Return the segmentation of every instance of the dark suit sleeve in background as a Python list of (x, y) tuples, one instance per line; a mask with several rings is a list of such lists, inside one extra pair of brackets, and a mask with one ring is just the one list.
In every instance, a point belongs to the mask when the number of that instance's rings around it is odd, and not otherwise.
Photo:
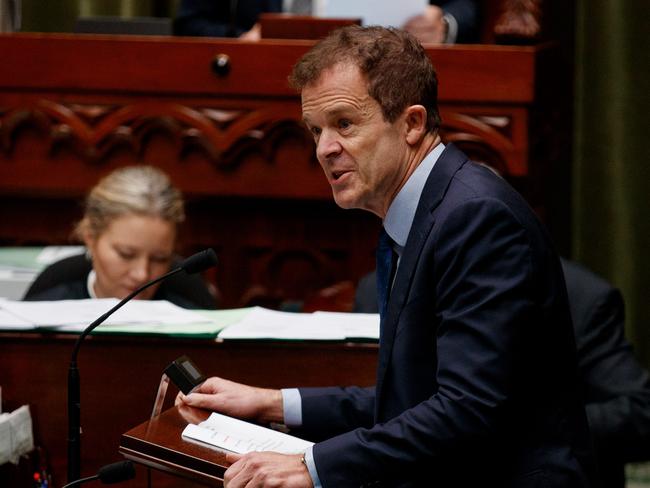
[(260, 14), (266, 12), (280, 12), (282, 7), (282, 0), (240, 0), (236, 1), (226, 0), (182, 0), (178, 8), (177, 14), (174, 20), (174, 34), (184, 36), (233, 37), (238, 37), (252, 28), (257, 21)]
[(602, 486), (622, 486), (623, 466), (625, 462), (641, 461), (650, 458), (650, 379), (648, 373), (638, 362), (633, 354), (632, 347), (624, 337), (624, 303), (620, 292), (605, 281), (579, 265), (563, 260), (564, 268), (579, 354), (579, 369), (588, 419), (596, 447), (601, 475), (605, 479), (619, 478), (618, 484), (611, 482)]
[(479, 3), (475, 0), (451, 0), (447, 1), (430, 2), (431, 4), (440, 6), (444, 12), (452, 15), (458, 24), (458, 31), (456, 43), (470, 43), (479, 42), (480, 38), (480, 23), (481, 17)]

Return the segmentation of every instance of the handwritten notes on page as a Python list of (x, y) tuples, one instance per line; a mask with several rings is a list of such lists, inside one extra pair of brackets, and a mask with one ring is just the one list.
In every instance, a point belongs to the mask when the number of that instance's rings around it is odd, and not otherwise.
[(241, 454), (258, 451), (271, 451), (286, 454), (295, 454), (305, 452), (313, 443), (274, 430), (216, 413), (212, 413), (208, 419), (197, 425), (189, 423), (183, 432), (182, 436), (226, 450)]

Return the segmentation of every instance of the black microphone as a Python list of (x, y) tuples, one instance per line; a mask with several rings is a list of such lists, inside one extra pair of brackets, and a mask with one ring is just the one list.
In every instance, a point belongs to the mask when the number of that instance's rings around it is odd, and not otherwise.
[(79, 479), (81, 470), (80, 421), (80, 382), (77, 364), (77, 355), (83, 339), (94, 329), (135, 296), (145, 289), (173, 275), (183, 271), (189, 274), (197, 273), (216, 265), (217, 259), (214, 249), (207, 249), (189, 257), (167, 273), (142, 285), (89, 325), (76, 340), (71, 357), (68, 379), (68, 483)]
[(206, 249), (187, 258), (177, 266), (189, 274), (194, 274), (205, 270), (211, 267), (216, 266), (217, 262), (217, 257), (213, 249)]
[(122, 461), (103, 466), (96, 475), (73, 481), (63, 486), (63, 488), (69, 488), (90, 481), (98, 479), (104, 484), (113, 484), (132, 479), (135, 477), (136, 472), (132, 462), (127, 460), (128, 461)]

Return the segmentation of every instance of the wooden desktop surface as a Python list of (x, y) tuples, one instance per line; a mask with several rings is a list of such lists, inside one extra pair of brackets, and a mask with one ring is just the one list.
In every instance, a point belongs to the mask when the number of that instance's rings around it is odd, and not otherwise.
[(125, 433), (121, 438), (119, 452), (127, 458), (142, 465), (201, 483), (213, 486), (223, 486), (223, 475), (228, 464), (223, 451), (183, 439), (182, 432), (188, 423), (199, 423), (208, 417), (207, 411), (187, 407), (183, 408), (172, 407), (158, 416), (141, 424)]
[[(265, 387), (316, 386), (355, 384), (365, 387), (374, 384), (378, 344), (303, 342), (218, 342), (206, 339), (184, 339), (113, 335), (89, 337), (79, 350), (78, 365), (81, 379), (82, 475), (93, 475), (100, 466), (122, 459), (118, 452), (121, 435), (150, 418), (155, 395), (164, 368), (177, 357), (186, 354), (208, 375), (219, 375), (232, 380)], [(0, 340), (0, 379), (4, 409), (8, 410), (24, 404), (30, 404), (36, 444), (44, 448), (52, 468), (55, 486), (61, 486), (66, 478), (67, 400), (67, 372), (75, 336), (67, 335), (28, 333), (1, 333)], [(155, 472), (155, 486), (176, 486), (180, 479)], [(137, 487), (146, 486), (146, 474), (138, 468), (138, 477), (122, 486)], [(177, 390), (171, 384), (167, 393), (165, 408), (171, 406)], [(187, 486), (188, 480), (182, 480), (183, 486)]]

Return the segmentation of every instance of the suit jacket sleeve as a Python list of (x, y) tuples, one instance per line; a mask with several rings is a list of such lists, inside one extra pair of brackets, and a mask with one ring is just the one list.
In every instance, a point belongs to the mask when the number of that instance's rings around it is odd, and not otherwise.
[(328, 388), (300, 388), (303, 413), (303, 424), (300, 430), (300, 434), (314, 441), (325, 439), (354, 429), (361, 426), (366, 427), (371, 427), (373, 423), (375, 392), (374, 387), (365, 388), (353, 387), (332, 387)]
[(624, 462), (644, 460), (650, 456), (650, 381), (648, 373), (635, 359), (631, 346), (624, 337), (624, 303), (619, 291), (611, 287), (601, 287), (600, 293), (591, 295), (591, 300), (583, 305), (581, 315), (574, 316), (579, 350), (579, 366), (583, 384), (587, 415), (599, 456), (604, 460), (613, 457)]
[[(240, 0), (234, 3), (227, 0), (181, 0), (173, 26), (175, 35), (190, 36), (229, 37), (238, 37), (250, 29), (257, 21), (260, 14), (264, 12), (280, 12), (282, 8), (282, 0)], [(236, 12), (231, 10), (234, 4)]]
[(477, 0), (448, 0), (450, 1), (430, 2), (440, 6), (444, 12), (452, 15), (458, 24), (458, 33), (456, 43), (470, 43), (479, 41), (480, 21), (480, 10)]
[[(460, 450), (478, 448), (498, 427), (503, 404), (508, 401), (513, 387), (513, 376), (526, 348), (522, 325), (531, 322), (531, 315), (537, 313), (531, 302), (535, 277), (531, 272), (532, 260), (527, 232), (506, 206), (495, 200), (477, 198), (460, 205), (435, 226), (420, 262), (429, 268), (435, 288), (409, 299), (413, 303), (423, 300), (435, 300), (436, 316), (422, 317), (419, 323), (408, 323), (406, 327), (437, 327), (437, 344), (432, 344), (430, 361), (437, 361), (437, 392), (427, 399), (384, 423), (356, 429), (314, 445), (313, 454), (322, 486), (355, 486), (369, 481), (369, 475), (384, 480), (399, 476), (426, 460), (440, 460), (445, 454), (458, 455)], [(318, 403), (310, 400), (303, 402), (303, 417), (314, 423), (327, 409), (310, 410)], [(337, 425), (344, 425), (330, 406), (331, 412), (321, 420), (324, 424), (336, 419)], [(337, 399), (332, 405), (343, 404), (349, 400)], [(407, 314), (408, 301), (401, 315)], [(432, 257), (435, 248), (435, 264)]]

